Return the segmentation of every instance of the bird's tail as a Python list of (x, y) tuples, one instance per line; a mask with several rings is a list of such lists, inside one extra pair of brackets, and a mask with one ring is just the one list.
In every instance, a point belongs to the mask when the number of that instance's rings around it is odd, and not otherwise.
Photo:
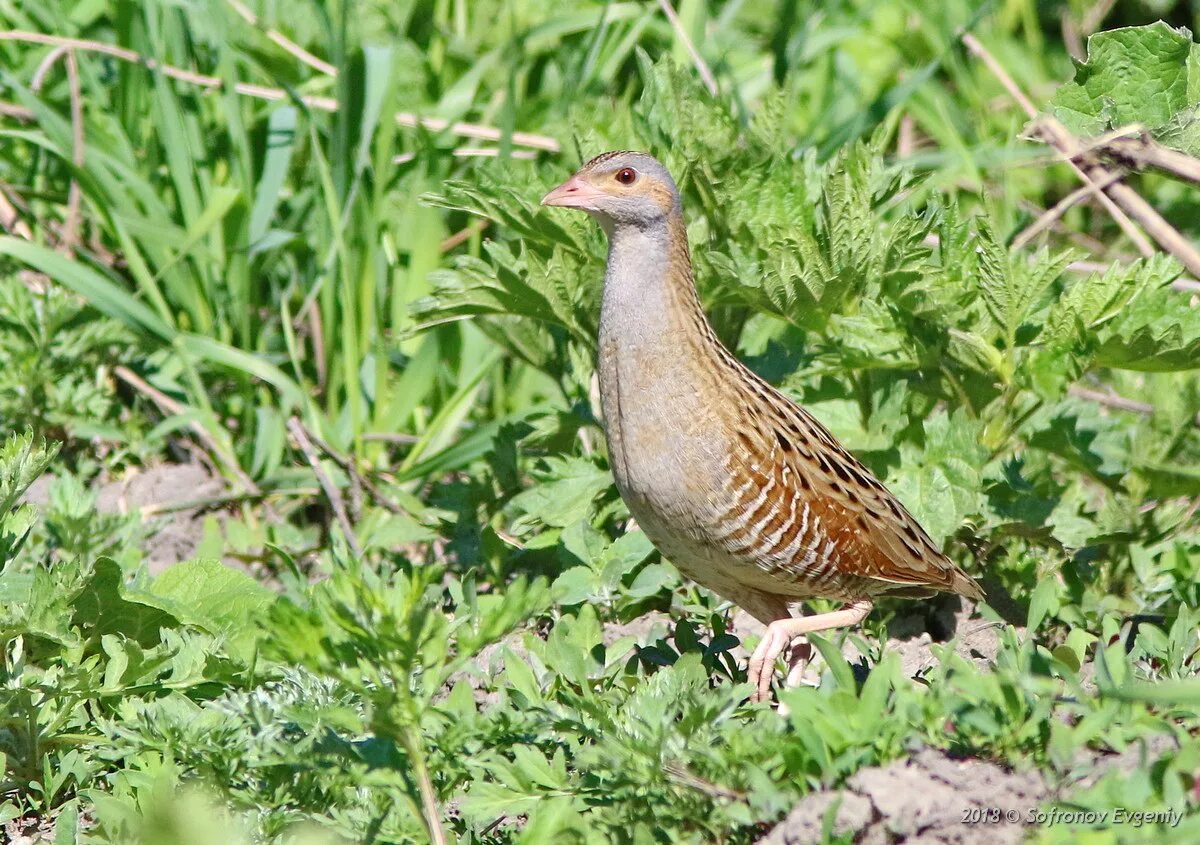
[(984, 591), (978, 582), (969, 576), (956, 566), (951, 574), (949, 589), (954, 592), (975, 601), (982, 601), (985, 597)]

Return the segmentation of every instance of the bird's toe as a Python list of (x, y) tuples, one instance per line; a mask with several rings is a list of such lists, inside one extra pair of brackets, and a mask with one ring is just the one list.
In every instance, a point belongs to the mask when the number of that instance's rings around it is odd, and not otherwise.
[(751, 658), (748, 669), (748, 681), (755, 684), (756, 688), (752, 701), (766, 701), (770, 699), (771, 685), (774, 673), (776, 659), (790, 644), (792, 636), (773, 622), (766, 630)]

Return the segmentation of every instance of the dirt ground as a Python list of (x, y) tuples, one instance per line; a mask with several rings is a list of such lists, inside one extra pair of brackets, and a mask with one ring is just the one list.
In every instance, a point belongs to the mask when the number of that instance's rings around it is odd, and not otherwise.
[[(97, 495), (98, 511), (124, 513), (145, 507), (168, 508), (218, 494), (225, 488), (221, 479), (212, 477), (206, 468), (198, 464), (164, 464), (144, 469), (123, 479), (111, 481), (99, 488)], [(203, 536), (203, 515), (194, 509), (184, 509), (151, 517), (161, 526), (145, 549), (149, 571), (154, 575), (176, 563), (188, 560), (194, 555)]]
[[(224, 488), (224, 481), (213, 476), (207, 468), (197, 463), (164, 463), (139, 470), (121, 478), (100, 482), (95, 488), (97, 511), (103, 514), (128, 513), (141, 508), (164, 510), (148, 517), (158, 529), (147, 539), (144, 549), (150, 573), (155, 575), (173, 564), (192, 559), (202, 539), (204, 514), (196, 508), (173, 510), (177, 506), (220, 494)], [(35, 505), (43, 506), (49, 503), (49, 490), (54, 478), (48, 474), (36, 480), (25, 493), (22, 501)]]
[(1001, 815), (1015, 813), (1021, 820), (1049, 794), (1038, 772), (1013, 773), (991, 763), (972, 759), (956, 760), (935, 749), (924, 749), (909, 759), (896, 761), (886, 766), (864, 768), (850, 778), (844, 789), (817, 792), (803, 798), (769, 835), (759, 845), (804, 845), (820, 841), (827, 817), (832, 818), (834, 834), (851, 837), (857, 845), (889, 845), (901, 842), (914, 845), (1014, 845), (1023, 839), (1027, 830), (1022, 822), (999, 821), (967, 824), (971, 811), (997, 809)]

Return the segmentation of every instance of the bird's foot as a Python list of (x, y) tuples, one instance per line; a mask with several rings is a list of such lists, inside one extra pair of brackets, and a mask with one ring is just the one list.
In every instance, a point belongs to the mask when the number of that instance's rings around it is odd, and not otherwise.
[[(870, 599), (860, 599), (846, 604), (839, 610), (811, 616), (777, 619), (768, 625), (750, 660), (748, 671), (748, 680), (755, 685), (755, 691), (751, 697), (751, 701), (767, 701), (770, 696), (770, 689), (776, 659), (788, 646), (808, 633), (858, 624), (870, 611), (873, 605)], [(811, 648), (807, 641), (803, 641), (806, 652), (799, 669), (794, 655), (789, 661), (789, 687), (794, 674), (798, 680), (803, 671), (803, 664), (811, 655)]]
[(791, 646), (787, 661), (788, 669), (784, 688), (797, 687), (813, 654), (812, 646), (804, 639), (798, 639), (789, 632), (776, 629), (773, 635), (772, 626), (768, 626), (751, 659), (748, 671), (748, 680), (755, 684), (756, 689), (751, 698), (752, 701), (769, 701), (771, 683), (774, 676), (776, 658)]
[[(769, 624), (750, 659), (748, 670), (748, 680), (755, 685), (755, 690), (751, 697), (752, 701), (769, 701), (771, 685), (775, 669), (775, 663), (780, 654), (791, 645), (796, 636), (791, 629), (795, 620), (789, 618), (778, 620)], [(803, 647), (805, 653), (802, 659), (805, 663), (811, 654), (811, 648), (806, 641), (802, 641), (797, 648)], [(793, 651), (793, 657), (789, 659), (789, 678), (793, 667), (796, 651)]]

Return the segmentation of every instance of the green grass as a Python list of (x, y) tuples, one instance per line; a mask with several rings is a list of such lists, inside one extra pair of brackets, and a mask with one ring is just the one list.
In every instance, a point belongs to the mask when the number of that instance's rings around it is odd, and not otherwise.
[[(1029, 249), (1010, 249), (1013, 237), (1079, 184), (1074, 174), (1021, 135), (1027, 122), (993, 74), (960, 45), (964, 27), (986, 44), (1039, 108), (1071, 106), (1072, 127), (1099, 132), (1167, 102), (1144, 122), (1184, 150), (1192, 137), (1187, 43), (1145, 75), (1114, 74), (1101, 99), (1054, 93), (1074, 76), (1061, 19), (1084, 20), (1090, 4), (861, 2), (675, 3), (720, 92), (707, 93), (683, 40), (654, 2), (253, 3), (254, 27), (228, 3), (0, 3), (0, 28), (86, 39), (223, 82), (215, 91), (91, 50), (75, 51), (83, 123), (72, 125), (72, 73), (62, 57), (32, 86), (50, 46), (1, 39), (0, 99), (28, 117), (0, 119), (0, 184), (21, 223), (0, 238), (0, 449), (0, 819), (56, 822), (55, 842), (558, 842), (754, 842), (803, 795), (929, 746), (1042, 773), (1060, 806), (1183, 810), (1180, 827), (1037, 828), (1041, 842), (1188, 842), (1196, 839), (1200, 696), (1194, 675), (1199, 601), (1200, 322), (1168, 256), (1143, 259), (1100, 205), (1079, 203)], [(666, 161), (683, 189), (698, 280), (718, 332), (753, 368), (803, 402), (882, 477), (966, 571), (983, 576), (1001, 647), (986, 669), (935, 643), (936, 666), (914, 680), (878, 642), (903, 604), (885, 606), (854, 640), (866, 658), (853, 667), (824, 639), (822, 685), (786, 693), (789, 717), (750, 703), (728, 604), (681, 579), (636, 530), (612, 486), (591, 386), (604, 240), (589, 221), (536, 205), (540, 196), (589, 156), (608, 148), (646, 148)], [(198, 557), (152, 576), (145, 559), (164, 517), (100, 511), (96, 488), (149, 466), (201, 456), (226, 483), (209, 503)], [(1189, 239), (1200, 237), (1192, 187), (1138, 174), (1129, 181)], [(1093, 757), (1164, 741), (1172, 752), (1081, 786)], [(1103, 25), (1190, 21), (1187, 9), (1118, 4)], [(414, 125), (396, 113), (495, 127), (495, 141)], [(621, 637), (622, 626), (655, 610), (673, 619), (661, 637)], [(21, 504), (23, 491), (48, 469), (56, 477), (36, 506)], [(1152, 413), (1108, 408), (1087, 397), (1109, 389)], [(336, 69), (332, 75), (281, 47), (274, 31)], [(233, 91), (235, 83), (283, 90), (276, 101)], [(308, 456), (288, 431), (294, 417), (316, 444)], [(529, 146), (521, 132), (553, 139), (558, 151)], [(1092, 275), (1069, 266), (1079, 259), (1114, 267)]]

